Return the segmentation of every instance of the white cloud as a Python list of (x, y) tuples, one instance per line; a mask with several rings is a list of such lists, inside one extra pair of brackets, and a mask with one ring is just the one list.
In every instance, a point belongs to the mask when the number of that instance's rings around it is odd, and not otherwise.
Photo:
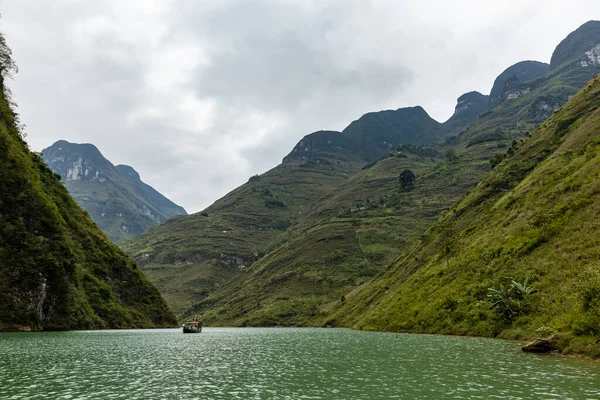
[(572, 0), (566, 10), (559, 1), (460, 1), (334, 0), (330, 1), (222, 0), (191, 1), (108, 0), (89, 2), (70, 0), (3, 0), (1, 29), (6, 35), (20, 69), (12, 88), (33, 149), (39, 150), (59, 139), (95, 143), (112, 162), (132, 165), (146, 182), (191, 211), (198, 211), (255, 174), (274, 167), (304, 135), (319, 129), (341, 129), (366, 112), (420, 104), (437, 120), (449, 118), (458, 96), (473, 89), (488, 93), (495, 77), (511, 64), (528, 58), (547, 62), (559, 41), (585, 21), (600, 14), (600, 2), (587, 0)]

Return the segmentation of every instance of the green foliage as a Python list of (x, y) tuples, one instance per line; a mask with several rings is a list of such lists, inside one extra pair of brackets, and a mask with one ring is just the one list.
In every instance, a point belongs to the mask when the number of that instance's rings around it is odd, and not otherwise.
[(286, 207), (283, 201), (276, 199), (269, 199), (265, 200), (265, 206), (273, 208), (272, 207), (286, 208), (284, 207)]
[(530, 296), (533, 292), (532, 286), (529, 286), (528, 278), (520, 282), (512, 280), (507, 284), (501, 282), (495, 287), (488, 288), (488, 298), (492, 304), (492, 307), (499, 311), (507, 320), (511, 321), (516, 317), (525, 313), (530, 304)]
[(451, 148), (448, 149), (444, 151), (444, 156), (449, 163), (455, 163), (459, 160), (458, 155), (457, 155), (455, 150)]
[[(2, 83), (7, 78), (12, 76), (18, 69), (15, 62), (12, 58), (12, 53), (11, 49), (7, 45), (5, 37), (3, 33), (0, 33), (0, 75), (2, 78)], [(2, 86), (2, 90), (7, 91), (3, 84)]]
[(423, 157), (439, 157), (440, 154), (436, 147), (432, 145), (418, 145), (408, 143), (410, 144), (404, 144), (396, 148), (397, 151), (402, 151), (414, 154)]
[(407, 169), (406, 169), (400, 173), (399, 177), (399, 181), (401, 189), (408, 191), (409, 191), (414, 187), (414, 183), (416, 178), (414, 174), (411, 170)]
[(469, 141), (466, 146), (468, 148), (478, 144), (489, 142), (500, 141), (507, 138), (506, 137), (502, 129), (498, 128), (492, 132), (480, 134)]
[(496, 167), (498, 165), (506, 158), (506, 154), (500, 153), (496, 153), (490, 160), (490, 164), (492, 169)]

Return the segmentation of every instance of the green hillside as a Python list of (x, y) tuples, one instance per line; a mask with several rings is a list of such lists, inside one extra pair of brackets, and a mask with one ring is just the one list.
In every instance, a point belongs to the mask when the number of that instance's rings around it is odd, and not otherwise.
[(265, 255), (291, 239), (300, 226), (305, 226), (305, 216), (321, 199), (358, 172), (367, 164), (367, 160), (387, 153), (396, 146), (411, 143), (429, 144), (445, 136), (442, 125), (430, 118), (420, 106), (367, 114), (350, 124), (343, 132), (319, 131), (305, 136), (283, 160), (282, 164), (259, 176), (251, 177), (248, 182), (217, 201), (201, 213), (172, 219), (150, 229), (138, 238), (123, 244), (123, 248), (132, 255), (165, 296), (171, 307), (177, 312), (182, 312), (192, 305), (202, 301), (210, 294), (234, 277), (247, 275), (243, 271)]
[[(415, 243), (442, 211), (452, 206), (489, 172), (492, 156), (514, 151), (513, 141), (522, 139), (541, 122), (531, 109), (552, 87), (565, 82), (574, 87), (580, 84), (577, 70), (564, 75), (553, 75), (542, 82), (532, 92), (509, 98), (498, 94), (497, 106), (487, 112), (488, 97), (473, 91), (459, 97), (453, 117), (439, 127), (445, 131), (463, 132), (456, 136), (450, 136), (441, 144), (426, 147), (404, 146), (393, 151), (379, 161), (367, 165), (359, 172), (310, 207), (287, 232), (281, 245), (199, 303), (188, 309), (188, 313), (202, 313), (209, 323), (241, 325), (295, 325), (318, 324), (319, 319), (340, 304), (341, 297), (352, 293), (378, 273), (392, 260)], [(544, 76), (548, 73), (548, 64), (528, 61), (509, 67), (496, 79), (494, 87), (502, 86), (498, 82)], [(322, 155), (322, 147), (313, 145), (305, 137), (291, 154), (306, 157), (312, 151)], [(399, 183), (399, 174), (408, 169), (416, 175), (415, 186), (404, 190)], [(552, 100), (558, 105), (568, 98)], [(536, 82), (518, 81), (530, 86)], [(497, 127), (488, 134), (490, 125)], [(572, 63), (575, 68), (581, 69), (580, 64)], [(586, 55), (574, 53), (578, 59)], [(505, 90), (514, 90), (509, 84)], [(376, 131), (365, 127), (364, 131)], [(563, 77), (577, 77), (569, 80)]]
[[(588, 57), (584, 51), (573, 50), (570, 67), (549, 73), (547, 64), (526, 61), (510, 67), (495, 81), (504, 80), (497, 105), (489, 110), (489, 97), (473, 91), (458, 98), (454, 116), (442, 125), (431, 119), (421, 107), (366, 114), (341, 132), (321, 131), (305, 136), (277, 168), (254, 180), (268, 185), (275, 170), (286, 184), (279, 189), (278, 196), (291, 196), (284, 203), (292, 201), (303, 211), (291, 214), (287, 228), (268, 234), (243, 229), (244, 217), (230, 218), (225, 225), (209, 226), (210, 221), (220, 221), (236, 207), (244, 203), (244, 215), (259, 215), (269, 221), (278, 215), (271, 208), (255, 206), (263, 201), (247, 196), (248, 183), (215, 203), (216, 210), (207, 210), (208, 218), (198, 215), (176, 219), (183, 229), (167, 224), (160, 225), (125, 247), (141, 263), (175, 309), (186, 314), (201, 313), (209, 323), (241, 325), (297, 325), (316, 324), (339, 305), (343, 295), (350, 295), (375, 276), (392, 260), (414, 244), (443, 210), (450, 208), (490, 171), (490, 158), (498, 163), (507, 152), (514, 152), (515, 145), (582, 86), (584, 77), (600, 71), (599, 65), (583, 66), (575, 61)], [(325, 185), (300, 187), (306, 166), (337, 169), (346, 162), (345, 174)], [(408, 169), (417, 177), (411, 188), (403, 188), (399, 181), (400, 173)], [(586, 33), (595, 36), (600, 23), (594, 22), (584, 25)], [(581, 48), (579, 42), (565, 39), (558, 48)], [(370, 158), (382, 156), (378, 161), (366, 163)]]
[[(235, 325), (298, 325), (313, 324), (329, 302), (339, 300), (341, 296), (368, 281), (424, 232), (440, 213), (460, 199), (475, 182), (468, 179), (459, 179), (461, 164), (456, 160), (449, 160), (433, 148), (415, 148), (413, 152), (404, 149), (362, 170), (334, 189), (300, 218), (286, 233), (281, 244), (236, 277), (187, 311), (191, 314), (202, 313), (208, 323)], [(412, 187), (403, 187), (399, 181), (399, 174), (408, 169), (417, 176)]]
[[(600, 213), (600, 78), (595, 78), (516, 149), (462, 201), (442, 217), (413, 249), (388, 267), (385, 272), (343, 305), (329, 322), (363, 329), (481, 335), (519, 338), (560, 333), (559, 345), (564, 352), (584, 352), (598, 356), (600, 351), (597, 340), (600, 330), (600, 247), (597, 221)], [(493, 308), (490, 294), (497, 293), (502, 301)], [(511, 279), (521, 284), (520, 290), (509, 291)]]
[(161, 290), (171, 307), (178, 312), (199, 301), (223, 282), (234, 276), (260, 258), (308, 208), (309, 204), (330, 191), (355, 173), (361, 164), (356, 160), (328, 160), (324, 158), (313, 161), (284, 163), (260, 176), (251, 177), (248, 182), (219, 200), (202, 212), (187, 216), (175, 217), (150, 229), (131, 242), (126, 242), (123, 247), (139, 264)]
[(125, 165), (114, 165), (104, 157), (94, 145), (71, 143), (61, 140), (42, 151), (42, 157), (51, 170), (60, 176), (72, 197), (85, 209), (105, 233), (115, 242), (120, 242), (137, 236), (148, 228), (176, 215), (186, 215), (185, 210), (171, 201), (141, 180), (139, 175), (132, 167)]
[(165, 327), (176, 325), (176, 320), (156, 288), (137, 267), (135, 263), (111, 242), (69, 195), (66, 189), (38, 155), (30, 151), (19, 130), (17, 116), (11, 108), (4, 82), (11, 69), (10, 53), (4, 41), (4, 37), (0, 37), (0, 331), (25, 330), (46, 330)]

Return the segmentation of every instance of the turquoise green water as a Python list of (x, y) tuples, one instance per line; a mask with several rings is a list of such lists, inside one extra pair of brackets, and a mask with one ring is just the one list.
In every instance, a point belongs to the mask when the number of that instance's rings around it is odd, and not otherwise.
[(205, 328), (204, 333), (185, 335), (178, 330), (149, 330), (0, 334), (0, 399), (479, 399), (600, 399), (600, 364), (594, 361), (524, 354), (516, 343), (485, 339), (441, 336), (373, 333), (336, 329), (301, 329)]

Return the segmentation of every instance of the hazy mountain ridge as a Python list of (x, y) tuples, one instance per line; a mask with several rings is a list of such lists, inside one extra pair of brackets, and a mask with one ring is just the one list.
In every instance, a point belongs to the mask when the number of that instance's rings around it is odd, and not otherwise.
[(58, 174), (73, 197), (92, 217), (111, 239), (118, 242), (134, 237), (154, 225), (176, 215), (186, 215), (185, 210), (171, 201), (141, 180), (139, 175), (132, 167), (124, 165), (115, 166), (103, 156), (97, 148), (90, 144), (75, 144), (62, 140), (43, 150), (42, 157), (49, 167)]

